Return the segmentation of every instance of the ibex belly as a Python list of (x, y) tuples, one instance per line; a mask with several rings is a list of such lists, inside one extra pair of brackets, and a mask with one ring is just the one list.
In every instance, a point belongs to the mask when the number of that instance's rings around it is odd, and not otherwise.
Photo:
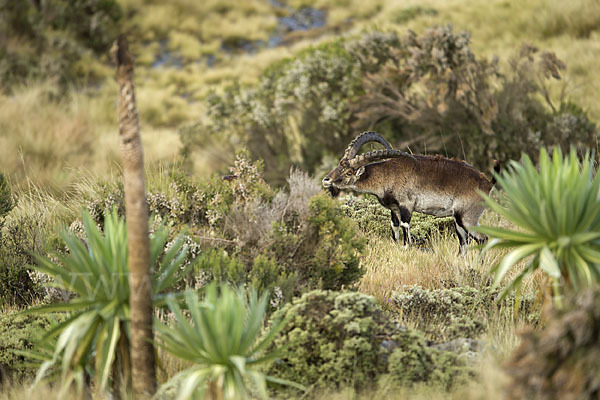
[(439, 217), (453, 216), (453, 206), (454, 202), (452, 198), (442, 194), (431, 193), (427, 193), (417, 196), (415, 204), (414, 211)]

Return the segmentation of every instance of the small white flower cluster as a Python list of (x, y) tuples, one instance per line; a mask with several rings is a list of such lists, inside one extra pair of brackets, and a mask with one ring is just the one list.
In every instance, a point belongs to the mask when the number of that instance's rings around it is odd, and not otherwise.
[(70, 298), (74, 297), (73, 293), (61, 288), (52, 286), (53, 280), (49, 275), (43, 273), (36, 270), (28, 271), (29, 277), (34, 284), (39, 287), (43, 288), (43, 296), (42, 301), (46, 303), (67, 302)]
[(270, 302), (271, 307), (275, 308), (279, 307), (283, 300), (283, 295), (282, 291), (280, 287), (276, 286), (273, 291)]
[(81, 240), (85, 240), (86, 235), (85, 230), (85, 228), (82, 221), (78, 219), (77, 219), (73, 221), (69, 227), (69, 229), (75, 236)]
[(159, 214), (166, 216), (170, 219), (180, 220), (185, 216), (186, 210), (183, 204), (177, 196), (170, 198), (164, 193), (159, 193), (151, 192), (147, 194), (147, 198), (150, 214)]

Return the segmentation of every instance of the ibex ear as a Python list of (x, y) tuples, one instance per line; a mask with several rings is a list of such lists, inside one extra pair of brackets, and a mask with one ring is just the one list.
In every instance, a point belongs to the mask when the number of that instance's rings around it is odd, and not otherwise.
[(358, 168), (355, 173), (355, 177), (358, 179), (365, 171), (365, 167), (363, 166), (362, 166)]

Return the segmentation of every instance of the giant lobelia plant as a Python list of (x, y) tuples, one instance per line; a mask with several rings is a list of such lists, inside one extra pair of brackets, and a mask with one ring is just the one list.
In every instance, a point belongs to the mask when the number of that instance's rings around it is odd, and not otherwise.
[[(68, 249), (68, 255), (57, 257), (57, 261), (37, 255), (38, 264), (34, 268), (52, 277), (54, 281), (52, 285), (73, 293), (74, 297), (66, 303), (42, 305), (27, 312), (66, 312), (68, 317), (45, 334), (34, 351), (28, 355), (41, 361), (35, 383), (45, 380), (59, 380), (62, 394), (74, 386), (80, 392), (87, 390), (90, 380), (94, 382), (94, 387), (101, 392), (109, 390), (118, 398), (122, 392), (129, 392), (131, 387), (130, 328), (130, 296), (127, 233), (124, 220), (115, 211), (105, 216), (104, 235), (87, 212), (82, 217), (86, 235), (85, 243), (68, 230), (59, 232)], [(183, 268), (187, 258), (183, 237), (178, 237), (166, 251), (168, 228), (162, 225), (151, 235), (150, 242), (151, 281), (146, 283), (152, 287), (154, 306), (164, 305), (166, 291), (183, 278), (189, 266)]]
[(487, 196), (483, 196), (487, 205), (518, 228), (514, 229), (487, 226), (476, 229), (492, 237), (484, 250), (495, 248), (510, 248), (511, 250), (494, 269), (495, 277), (494, 285), (498, 285), (521, 260), (529, 260), (508, 283), (502, 296), (515, 289), (518, 294), (524, 278), (540, 270), (548, 276), (553, 292), (554, 303), (560, 307), (560, 296), (566, 290), (578, 290), (600, 282), (600, 175), (595, 172), (593, 158), (587, 153), (580, 162), (574, 148), (565, 158), (559, 148), (555, 148), (551, 158), (545, 149), (540, 150), (538, 170), (527, 155), (523, 155), (521, 163), (511, 162), (505, 172), (497, 176), (497, 180), (509, 200), (506, 207)]
[(206, 287), (204, 300), (200, 301), (197, 293), (188, 291), (185, 296), (187, 311), (183, 311), (177, 301), (169, 301), (169, 307), (174, 315), (174, 325), (157, 324), (158, 343), (174, 356), (194, 364), (174, 376), (158, 393), (165, 393), (172, 387), (177, 387), (177, 399), (248, 399), (251, 392), (263, 398), (267, 398), (266, 383), (289, 385), (304, 391), (304, 386), (289, 381), (266, 375), (259, 369), (261, 365), (273, 360), (279, 355), (277, 351), (264, 351), (289, 320), (283, 319), (273, 321), (267, 330), (263, 333), (263, 326), (268, 304), (268, 291), (259, 297), (253, 289), (248, 295), (243, 289), (234, 289), (224, 284), (218, 286), (213, 283)]

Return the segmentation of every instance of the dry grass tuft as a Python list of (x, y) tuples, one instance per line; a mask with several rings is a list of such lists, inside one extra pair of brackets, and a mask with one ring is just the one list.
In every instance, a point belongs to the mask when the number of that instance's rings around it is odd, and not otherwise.
[[(0, 94), (0, 170), (9, 176), (16, 191), (28, 191), (33, 187), (55, 194), (69, 192), (69, 187), (83, 171), (96, 175), (108, 175), (113, 168), (120, 163), (118, 134), (114, 104), (117, 89), (112, 84), (95, 93), (73, 92), (58, 100), (55, 95), (57, 88), (48, 82), (33, 82), (29, 85), (16, 89), (12, 95)], [(172, 161), (177, 155), (180, 147), (179, 139), (174, 130), (150, 128), (142, 118), (143, 139), (146, 158), (149, 164)]]

